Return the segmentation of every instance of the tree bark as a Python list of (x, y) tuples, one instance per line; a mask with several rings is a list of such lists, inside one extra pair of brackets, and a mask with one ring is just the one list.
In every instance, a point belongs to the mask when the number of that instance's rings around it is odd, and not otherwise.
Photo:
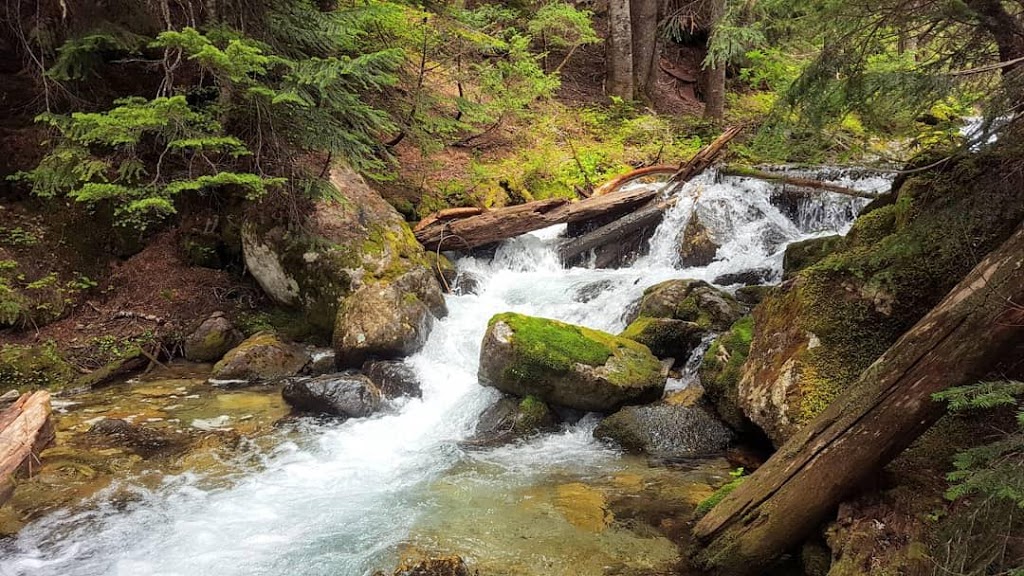
[(646, 98), (650, 97), (656, 71), (655, 62), (658, 42), (657, 29), (659, 4), (659, 0), (631, 0), (633, 63), (635, 82), (635, 92), (638, 97)]
[(741, 166), (728, 165), (719, 167), (719, 173), (723, 175), (751, 178), (800, 187), (832, 192), (848, 196), (872, 199), (877, 198), (876, 194), (861, 191), (809, 178), (794, 177), (783, 174), (768, 172)]
[[(1024, 28), (1017, 18), (1009, 13), (1000, 0), (967, 0), (966, 5), (977, 17), (982, 27), (992, 35), (996, 43), (1001, 61), (1006, 62), (1017, 59), (1024, 56)], [(1024, 66), (1024, 62), (1004, 66), (1002, 72), (1005, 77)]]
[(861, 375), (857, 382), (787, 443), (747, 480), (698, 523), (693, 533), (704, 545), (695, 560), (715, 573), (741, 576), (756, 573), (819, 527), (837, 505), (914, 441), (944, 413), (944, 407), (931, 399), (932, 394), (950, 387), (972, 383), (985, 376), (995, 361), (1024, 339), (1024, 224), (1005, 243), (987, 256), (946, 297)]
[(0, 506), (13, 494), (15, 475), (27, 468), (30, 472), (39, 452), (54, 439), (54, 429), (50, 419), (51, 410), (49, 393), (45, 391), (24, 394), (10, 406), (0, 413)]
[(609, 0), (609, 31), (607, 56), (607, 91), (610, 96), (621, 98), (625, 100), (632, 100), (635, 94), (633, 63), (633, 38), (631, 22), (630, 0)]
[[(717, 121), (723, 119), (725, 107), (725, 91), (727, 62), (716, 60), (704, 68), (705, 102), (704, 118)], [(718, 21), (724, 16), (726, 8), (725, 0), (714, 0), (714, 18), (717, 26)], [(710, 49), (711, 36), (710, 35), (708, 48)]]

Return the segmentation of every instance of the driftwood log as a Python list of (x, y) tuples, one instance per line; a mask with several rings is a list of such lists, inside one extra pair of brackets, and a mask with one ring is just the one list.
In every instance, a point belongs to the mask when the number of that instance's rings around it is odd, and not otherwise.
[(778, 450), (766, 463), (703, 518), (693, 531), (703, 545), (697, 556), (697, 562), (714, 573), (740, 576), (758, 573), (781, 554), (795, 547), (833, 513), (839, 503), (912, 443), (944, 413), (944, 407), (931, 399), (931, 395), (952, 386), (974, 383), (987, 375), (996, 361), (1024, 339), (1024, 224), (1001, 246), (989, 254), (946, 297), (861, 375), (857, 382)]
[(13, 494), (15, 475), (23, 471), (30, 474), (38, 459), (38, 453), (54, 439), (54, 428), (50, 419), (51, 411), (49, 392), (43, 391), (24, 394), (0, 413), (0, 506)]
[[(661, 191), (654, 189), (637, 189), (610, 193), (573, 202), (563, 199), (542, 200), (483, 212), (462, 217), (447, 211), (428, 216), (413, 229), (416, 237), (428, 250), (466, 250), (486, 245), (561, 223), (583, 222), (612, 214), (623, 215), (650, 203)], [(737, 135), (741, 129), (735, 127), (727, 130), (718, 138), (677, 169), (669, 181), (668, 188), (674, 190), (677, 185), (710, 166), (727, 142)]]

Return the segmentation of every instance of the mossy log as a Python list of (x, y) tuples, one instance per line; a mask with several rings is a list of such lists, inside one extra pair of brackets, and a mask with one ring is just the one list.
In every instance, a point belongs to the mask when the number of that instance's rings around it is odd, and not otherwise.
[(798, 187), (830, 192), (855, 197), (871, 199), (878, 198), (876, 193), (866, 192), (811, 178), (802, 178), (779, 173), (768, 172), (740, 165), (726, 165), (719, 168), (719, 173), (726, 176), (743, 177), (779, 183)]
[(466, 250), (496, 242), (561, 223), (583, 222), (612, 214), (626, 215), (642, 207), (651, 205), (663, 191), (671, 193), (688, 180), (711, 165), (728, 142), (740, 132), (740, 128), (733, 126), (677, 169), (664, 188), (618, 191), (573, 202), (563, 199), (550, 199), (497, 209), (461, 218), (451, 213), (430, 215), (414, 228), (415, 237), (429, 250)]
[(14, 476), (26, 466), (30, 469), (37, 455), (54, 437), (54, 429), (50, 418), (51, 410), (49, 393), (45, 391), (24, 394), (10, 406), (0, 413), (0, 506), (13, 494), (14, 484)]
[(795, 547), (824, 521), (837, 505), (914, 441), (943, 414), (943, 406), (930, 398), (936, 392), (982, 379), (996, 360), (1024, 339), (1024, 225), (973, 269), (948, 295), (861, 375), (857, 382), (831, 404), (823, 413), (798, 432), (761, 468), (698, 523), (693, 534), (703, 543), (695, 562), (717, 574), (742, 575), (758, 573), (779, 555)]

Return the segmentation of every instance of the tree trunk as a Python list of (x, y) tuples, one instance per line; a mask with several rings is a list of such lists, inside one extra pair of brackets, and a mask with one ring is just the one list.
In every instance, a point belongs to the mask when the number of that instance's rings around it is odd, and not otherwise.
[[(1010, 14), (1000, 0), (967, 0), (966, 5), (977, 17), (982, 27), (992, 35), (996, 43), (1001, 61), (1006, 62), (1024, 57), (1024, 28), (1014, 15)], [(1016, 70), (1024, 67), (1024, 61), (1006, 66), (1002, 70), (1004, 78)]]
[(658, 41), (657, 31), (659, 0), (631, 0), (632, 28), (633, 63), (635, 82), (635, 92), (638, 97), (646, 98), (650, 96), (657, 70), (654, 65), (656, 57)]
[(609, 31), (607, 56), (607, 91), (610, 96), (618, 97), (624, 100), (632, 100), (634, 96), (633, 45), (630, 8), (630, 0), (609, 0)]
[(14, 488), (14, 476), (26, 468), (30, 472), (37, 459), (37, 455), (54, 437), (54, 430), (50, 418), (51, 409), (49, 392), (44, 391), (24, 394), (10, 406), (0, 413), (0, 506), (9, 498)]
[[(727, 62), (714, 60), (704, 68), (705, 103), (704, 118), (719, 121), (724, 117), (726, 73)], [(726, 7), (725, 0), (714, 0), (714, 19), (716, 23), (724, 16)], [(711, 36), (710, 35), (708, 48), (710, 49)]]
[(705, 545), (697, 554), (697, 562), (716, 573), (740, 576), (755, 574), (781, 554), (795, 547), (833, 513), (837, 505), (914, 441), (944, 413), (944, 407), (931, 399), (932, 394), (950, 387), (972, 383), (985, 376), (998, 359), (1024, 338), (1024, 224), (1005, 243), (982, 260), (945, 298), (859, 377), (857, 382), (787, 443), (765, 464), (697, 524), (693, 534)]

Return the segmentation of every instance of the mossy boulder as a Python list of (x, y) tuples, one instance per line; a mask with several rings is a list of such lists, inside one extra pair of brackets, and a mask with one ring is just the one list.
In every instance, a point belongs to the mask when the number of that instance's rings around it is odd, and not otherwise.
[(250, 337), (231, 350), (218, 362), (214, 365), (211, 380), (228, 381), (270, 381), (297, 375), (311, 361), (308, 353), (298, 345), (283, 340), (272, 332), (260, 332)]
[(652, 402), (662, 396), (666, 380), (660, 363), (647, 347), (634, 341), (598, 331), (553, 320), (512, 313), (495, 315), (490, 321), (481, 348), (479, 373), (480, 383), (520, 397), (533, 396), (547, 403), (585, 411), (612, 412), (627, 404)]
[(704, 356), (699, 371), (700, 379), (705, 392), (704, 399), (715, 410), (719, 417), (734, 429), (740, 431), (746, 428), (748, 423), (740, 406), (738, 386), (744, 364), (748, 356), (753, 336), (753, 317), (748, 315), (739, 320), (726, 332), (720, 335), (710, 346)]
[(673, 358), (683, 362), (700, 342), (706, 330), (694, 322), (665, 318), (641, 317), (633, 321), (619, 336), (646, 345), (658, 358)]
[(728, 428), (702, 408), (664, 402), (641, 406), (627, 406), (602, 420), (594, 432), (595, 437), (614, 441), (627, 450), (670, 459), (707, 455), (724, 451), (732, 440), (732, 434)]
[(430, 259), (401, 216), (354, 172), (348, 168), (338, 167), (331, 172), (331, 184), (337, 193), (333, 197), (315, 202), (300, 226), (283, 224), (278, 220), (262, 213), (253, 213), (242, 228), (243, 252), (247, 268), (270, 298), (281, 304), (303, 310), (309, 323), (328, 340), (339, 323), (337, 317), (342, 306), (364, 287), (396, 287), (400, 293), (399, 298), (415, 297), (436, 317), (446, 314), (445, 302)]
[(504, 396), (482, 413), (476, 427), (474, 436), (466, 443), (473, 446), (494, 446), (504, 444), (539, 433), (556, 429), (559, 419), (546, 403), (534, 396), (522, 398)]
[(183, 350), (185, 358), (194, 362), (211, 362), (219, 360), (230, 350), (243, 340), (243, 335), (222, 312), (215, 312), (198, 326), (183, 342)]
[(679, 279), (666, 281), (647, 288), (636, 307), (636, 312), (631, 321), (641, 317), (660, 318), (668, 318), (695, 323), (704, 330), (725, 330), (742, 315), (742, 308), (733, 297), (703, 281), (690, 279)]
[(713, 239), (710, 231), (703, 223), (698, 213), (694, 212), (683, 231), (678, 248), (678, 255), (680, 264), (685, 267), (697, 267), (706, 266), (715, 260), (719, 246)]
[(1024, 176), (1018, 169), (1022, 144), (1008, 140), (996, 146), (934, 170), (910, 177), (897, 189), (895, 201), (863, 214), (829, 254), (795, 274), (792, 279), (770, 292), (754, 312), (756, 330), (737, 390), (744, 413), (767, 433), (778, 446), (804, 424), (818, 415), (894, 342), (930, 310), (991, 250), (1001, 244), (1024, 219)]
[(783, 275), (788, 278), (797, 272), (806, 268), (820, 261), (839, 248), (843, 240), (841, 236), (834, 235), (809, 239), (789, 244), (786, 248), (783, 260)]
[(282, 390), (282, 396), (289, 405), (299, 411), (340, 416), (348, 418), (359, 418), (369, 416), (380, 409), (382, 394), (375, 384), (365, 376), (355, 372), (313, 377), (290, 378)]

